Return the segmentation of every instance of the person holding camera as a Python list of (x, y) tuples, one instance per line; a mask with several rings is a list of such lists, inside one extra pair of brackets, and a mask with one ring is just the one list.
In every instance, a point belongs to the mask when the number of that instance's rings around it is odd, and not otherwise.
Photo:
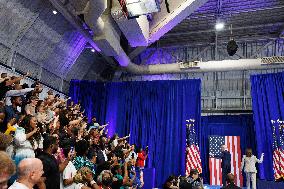
[(199, 177), (199, 173), (197, 169), (192, 169), (191, 171), (190, 169), (190, 174), (188, 178), (188, 182), (191, 184), (192, 188), (196, 188), (200, 187), (203, 188), (203, 179)]
[(223, 160), (221, 161), (222, 175), (222, 182), (223, 186), (226, 186), (226, 179), (227, 175), (231, 172), (231, 154), (228, 149), (226, 145), (221, 145), (221, 154), (219, 155), (215, 155), (211, 153), (209, 153), (210, 157), (214, 157)]
[(179, 184), (180, 180), (179, 177), (173, 176), (174, 175), (170, 176), (169, 176), (165, 183), (164, 182), (163, 189), (179, 189)]

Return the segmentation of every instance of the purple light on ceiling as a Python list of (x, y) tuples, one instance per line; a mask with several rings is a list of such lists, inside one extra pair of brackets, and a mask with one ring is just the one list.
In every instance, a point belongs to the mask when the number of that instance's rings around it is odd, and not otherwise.
[(130, 61), (129, 58), (125, 53), (126, 52), (121, 52), (120, 55), (116, 56), (113, 57), (118, 61), (120, 65), (124, 67), (128, 65)]
[(165, 64), (176, 63), (180, 60), (183, 60), (184, 58), (184, 54), (180, 55), (180, 49), (174, 48), (162, 48), (158, 49), (154, 48), (148, 48), (150, 49), (146, 49), (142, 54), (141, 52), (140, 58), (143, 63), (143, 64), (147, 65), (160, 64)]
[(64, 45), (69, 44), (67, 45), (69, 46), (65, 47), (66, 51), (65, 50), (64, 58), (60, 61), (62, 61), (62, 65), (60, 69), (60, 73), (64, 75), (65, 74), (71, 69), (73, 65), (76, 61), (79, 56), (84, 49), (85, 45), (86, 45), (87, 41), (79, 32), (75, 31), (73, 32), (67, 32), (65, 33), (63, 38), (58, 46), (59, 48), (63, 48), (64, 49)]
[(65, 32), (62, 37), (59, 43), (58, 43), (50, 54), (48, 58), (43, 65), (44, 65), (44, 67), (50, 71), (62, 76), (65, 77), (68, 72), (72, 67), (83, 50), (85, 46), (87, 41), (79, 32), (75, 31), (70, 31), (72, 32)]

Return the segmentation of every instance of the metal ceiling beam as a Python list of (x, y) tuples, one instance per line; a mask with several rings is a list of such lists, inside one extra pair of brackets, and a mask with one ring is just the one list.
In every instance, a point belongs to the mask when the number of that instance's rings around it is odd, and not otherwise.
[(271, 41), (267, 43), (263, 46), (257, 49), (255, 53), (250, 56), (250, 58), (258, 58), (258, 55), (261, 51), (274, 43), (274, 41)]
[[(244, 13), (248, 13), (261, 11), (265, 11), (269, 10), (274, 11), (272, 10), (278, 9), (282, 10), (284, 9), (284, 5), (280, 6), (278, 6), (262, 8), (252, 9), (236, 10), (225, 12), (223, 10), (222, 15), (231, 15)], [(207, 14), (203, 15), (205, 14), (198, 15), (198, 12), (197, 12), (195, 13), (194, 13), (188, 17), (186, 18), (190, 20), (190, 19), (194, 18), (196, 19), (201, 18), (205, 18), (212, 17), (216, 18), (216, 14)]]
[[(33, 25), (39, 16), (39, 14), (35, 14), (35, 15), (28, 20), (28, 21), (21, 29), (17, 34), (11, 44), (10, 51), (10, 55), (8, 55), (7, 64), (10, 66), (14, 66), (13, 63), (13, 59), (15, 52), (16, 52), (19, 45), (21, 41), (21, 40)], [(39, 66), (42, 67), (42, 65)]]
[[(183, 35), (187, 35), (203, 33), (209, 33), (214, 32), (214, 34), (216, 30), (214, 29), (211, 29), (207, 30), (201, 30), (193, 31), (183, 32), (169, 33), (164, 35), (164, 37), (170, 37)], [(253, 29), (263, 27), (272, 27), (278, 25), (284, 25), (284, 22), (276, 22), (278, 23), (264, 24), (250, 26), (234, 27), (232, 29), (233, 30), (250, 29)], [(228, 28), (225, 28), (221, 31), (228, 31), (232, 30), (230, 28), (226, 27)]]
[[(165, 48), (182, 47), (191, 47), (202, 46), (215, 45), (215, 42), (208, 42), (208, 40), (201, 42), (203, 41), (197, 42), (192, 42), (184, 40), (183, 41), (182, 43), (170, 42), (166, 41), (164, 42), (160, 42), (160, 48)], [(277, 35), (273, 36), (261, 36), (261, 39), (258, 35), (256, 38), (251, 37), (247, 38), (243, 38), (237, 39), (235, 40), (239, 43), (248, 42), (260, 41), (275, 40), (279, 38), (279, 36)], [(224, 39), (218, 40), (219, 45), (222, 44), (227, 44), (229, 39), (228, 37), (228, 39)]]
[(143, 46), (142, 47), (138, 47), (133, 50), (128, 56), (129, 56), (130, 60), (132, 60), (143, 52), (148, 48)]

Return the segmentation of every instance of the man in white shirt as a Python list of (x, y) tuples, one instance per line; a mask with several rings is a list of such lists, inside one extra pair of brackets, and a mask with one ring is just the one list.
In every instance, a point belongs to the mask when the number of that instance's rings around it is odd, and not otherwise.
[(40, 159), (34, 158), (26, 158), (19, 163), (18, 168), (18, 179), (8, 188), (11, 189), (33, 189), (34, 185), (38, 184), (39, 188), (42, 188), (44, 184), (42, 177), (43, 173), (43, 165)]
[[(69, 161), (68, 165), (65, 168), (62, 174), (63, 184), (63, 188), (66, 189), (76, 189), (78, 184), (74, 183), (74, 176), (76, 175), (77, 171), (72, 161)], [(63, 152), (66, 158), (67, 157), (69, 153), (75, 154), (75, 152), (74, 148), (73, 148), (65, 147), (67, 148), (63, 148)], [(71, 156), (73, 161), (74, 156)]]

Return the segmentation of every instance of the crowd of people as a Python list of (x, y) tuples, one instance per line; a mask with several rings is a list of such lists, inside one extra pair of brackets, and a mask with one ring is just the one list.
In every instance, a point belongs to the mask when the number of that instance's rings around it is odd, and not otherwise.
[(37, 80), (31, 87), (21, 82), (28, 74), (22, 77), (8, 76), (7, 73), (2, 73), (0, 81), (0, 189), (8, 188), (13, 189), (29, 189), (33, 188), (46, 189), (57, 189), (61, 188), (72, 189), (87, 189), (91, 188), (98, 189), (119, 189), (142, 188), (144, 184), (143, 171), (148, 152), (148, 148), (143, 149), (134, 145), (130, 145), (127, 140), (131, 135), (120, 138), (116, 133), (113, 137), (108, 137), (108, 124), (100, 125), (94, 116), (89, 124), (80, 104), (74, 104), (70, 98), (66, 99), (62, 98), (58, 94), (54, 95), (52, 90), (49, 90), (43, 99), (39, 99), (43, 90), (41, 85)]

